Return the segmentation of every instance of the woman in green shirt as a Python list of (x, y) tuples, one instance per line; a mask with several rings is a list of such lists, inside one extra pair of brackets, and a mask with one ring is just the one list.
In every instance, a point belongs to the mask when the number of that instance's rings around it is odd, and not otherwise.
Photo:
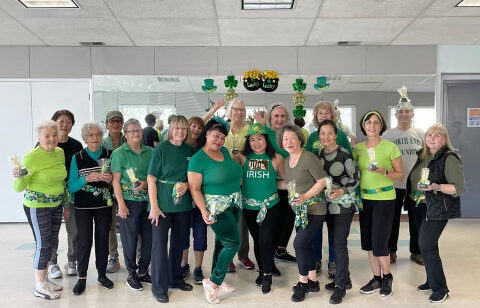
[(368, 252), (370, 264), (374, 277), (364, 286), (359, 290), (363, 294), (370, 294), (380, 290), (380, 296), (391, 296), (393, 277), (390, 271), (390, 261), (388, 244), (393, 221), (395, 206), (395, 198), (394, 181), (403, 180), (403, 173), (401, 155), (397, 146), (393, 143), (380, 137), (385, 130), (387, 125), (383, 117), (378, 111), (372, 110), (363, 115), (360, 122), (361, 129), (367, 140), (358, 144), (353, 151), (353, 156), (360, 172), (360, 186), (363, 209), (360, 213), (361, 247)]
[(24, 157), (23, 165), (24, 169), (14, 168), (13, 174), (15, 178), (14, 189), (18, 192), (24, 191), (24, 210), (33, 233), (36, 244), (33, 263), (35, 280), (34, 295), (38, 297), (51, 300), (59, 298), (63, 287), (50, 281), (47, 275), (48, 266), (51, 259), (53, 242), (58, 240), (58, 235), (62, 220), (62, 212), (67, 220), (69, 216), (68, 200), (65, 189), (65, 178), (67, 174), (65, 164), (64, 151), (58, 147), (59, 126), (56, 122), (49, 120), (40, 123), (36, 129), (39, 145)]
[[(181, 265), (185, 237), (190, 225), (192, 205), (192, 200), (187, 179), (187, 172), (188, 162), (193, 153), (193, 148), (185, 142), (189, 134), (189, 125), (187, 119), (183, 116), (178, 115), (171, 118), (167, 135), (168, 140), (156, 146), (150, 161), (147, 174), (149, 199), (151, 207), (149, 218), (152, 222), (152, 259), (151, 263), (152, 281), (152, 292), (157, 301), (164, 303), (168, 302), (168, 288), (176, 288), (186, 292), (193, 289), (192, 285), (184, 282)], [(168, 250), (168, 238), (169, 228), (170, 232), (170, 250)]]
[[(111, 156), (112, 182), (113, 187), (118, 206), (118, 218), (125, 262), (129, 274), (126, 283), (131, 289), (139, 291), (143, 289), (142, 283), (151, 284), (151, 278), (148, 273), (151, 257), (152, 233), (152, 228), (148, 218), (147, 168), (152, 155), (153, 149), (142, 144), (142, 128), (138, 120), (134, 119), (128, 119), (123, 126), (123, 131), (126, 141), (122, 146), (113, 151)], [(137, 246), (137, 241), (139, 236), (141, 236), (140, 258), (137, 265), (137, 258), (136, 254)]]
[(277, 174), (284, 175), (283, 158), (274, 149), (268, 138), (267, 131), (263, 125), (256, 123), (251, 126), (246, 135), (247, 141), (245, 144), (242, 154), (238, 154), (239, 161), (243, 167), (243, 184), (242, 188), (243, 202), (243, 211), (249, 231), (253, 238), (254, 242), (254, 252), (259, 268), (259, 273), (258, 277), (255, 281), (256, 285), (261, 285), (263, 294), (269, 293), (271, 289), (272, 279), (272, 273), (274, 265), (274, 235), (276, 228), (279, 207), (278, 206), (279, 200), (276, 182)]
[(212, 266), (211, 277), (203, 280), (203, 284), (207, 301), (211, 303), (219, 303), (218, 291), (234, 291), (233, 287), (224, 282), (228, 267), (239, 248), (240, 242), (236, 218), (234, 214), (234, 206), (241, 206), (240, 181), (242, 174), (241, 166), (233, 160), (224, 145), (228, 130), (224, 123), (211, 119), (204, 128), (198, 142), (196, 154), (191, 158), (188, 168), (188, 179), (194, 202), (199, 209), (206, 224), (211, 226), (216, 235)]

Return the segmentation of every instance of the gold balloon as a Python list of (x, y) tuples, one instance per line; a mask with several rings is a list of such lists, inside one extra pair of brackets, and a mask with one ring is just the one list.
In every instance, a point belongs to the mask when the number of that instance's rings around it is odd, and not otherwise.
[(293, 98), (293, 103), (294, 101), (295, 105), (303, 105), (306, 99), (305, 95), (301, 91), (297, 91)]
[(234, 89), (228, 89), (226, 94), (224, 94), (224, 98), (225, 102), (227, 102), (234, 99), (238, 98), (238, 94), (237, 93), (236, 94)]

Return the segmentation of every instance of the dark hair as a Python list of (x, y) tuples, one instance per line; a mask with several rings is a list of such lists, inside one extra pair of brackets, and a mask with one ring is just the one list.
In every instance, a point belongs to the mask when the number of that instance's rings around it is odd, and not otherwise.
[(70, 118), (70, 119), (72, 123), (72, 127), (75, 123), (75, 119), (73, 113), (68, 110), (57, 110), (53, 115), (51, 119), (52, 120), (56, 122), (60, 116), (64, 115)]
[(205, 124), (202, 118), (194, 116), (194, 117), (189, 118), (188, 123), (189, 121), (189, 125), (195, 124), (201, 127), (202, 129), (205, 125)]
[[(275, 156), (275, 150), (268, 137), (268, 135), (264, 134), (262, 134), (264, 137), (266, 141), (266, 146), (265, 153), (270, 157), (273, 159)], [(243, 154), (246, 156), (254, 152), (250, 145), (249, 138), (250, 136), (245, 137), (247, 138), (243, 151)]]
[(338, 133), (338, 131), (337, 126), (335, 122), (331, 120), (326, 120), (322, 121), (319, 125), (318, 130), (320, 132), (321, 127), (327, 125), (331, 126), (334, 130), (336, 136)]
[(175, 114), (171, 114), (169, 117), (168, 115), (167, 122), (169, 125), (170, 123), (173, 118), (174, 116), (175, 118)]
[(367, 135), (365, 130), (364, 127), (364, 122), (368, 120), (374, 115), (378, 117), (379, 115), (380, 117), (380, 119), (379, 119), (382, 123), (381, 122), (382, 126), (380, 133), (378, 134), (381, 135), (386, 131), (386, 122), (383, 116), (379, 111), (375, 110), (370, 110), (361, 117), (360, 123), (360, 127), (362, 132), (365, 136)]
[(146, 122), (148, 126), (152, 126), (155, 125), (156, 120), (156, 116), (152, 114), (147, 114), (145, 117), (145, 122)]
[(294, 120), (294, 124), (295, 124), (300, 127), (303, 128), (305, 125), (305, 120), (302, 118), (295, 118)]
[(297, 136), (300, 142), (300, 147), (303, 148), (303, 147), (306, 143), (305, 138), (299, 127), (295, 125), (290, 124), (286, 124), (282, 129), (281, 128), (277, 134), (277, 144), (280, 148), (284, 149), (283, 146), (283, 136), (285, 132), (290, 131), (296, 133)]
[(198, 136), (197, 144), (195, 148), (195, 152), (196, 152), (204, 146), (205, 146), (206, 142), (206, 136), (207, 132), (211, 131), (216, 130), (225, 135), (226, 137), (228, 134), (228, 132), (225, 126), (219, 122), (213, 119), (211, 119), (203, 128), (201, 133), (199, 137)]

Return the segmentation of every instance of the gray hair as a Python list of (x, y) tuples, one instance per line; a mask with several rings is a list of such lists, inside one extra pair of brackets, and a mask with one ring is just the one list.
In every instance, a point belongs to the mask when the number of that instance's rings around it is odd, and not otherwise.
[(83, 139), (86, 140), (87, 136), (91, 129), (97, 128), (98, 129), (103, 132), (101, 125), (97, 122), (88, 122), (84, 124), (81, 129), (81, 134)]
[(128, 129), (129, 126), (131, 125), (135, 125), (141, 127), (141, 126), (140, 122), (136, 119), (135, 118), (131, 118), (129, 119), (124, 123), (123, 128), (123, 132), (126, 133)]
[(283, 149), (283, 137), (284, 133), (289, 131), (294, 132), (295, 132), (297, 136), (300, 141), (300, 147), (303, 148), (303, 147), (306, 143), (305, 138), (299, 127), (297, 125), (287, 124), (282, 129), (281, 128), (277, 134), (277, 145), (281, 148)]
[(157, 119), (155, 124), (155, 128), (161, 131), (165, 128), (164, 127), (163, 120), (162, 120), (158, 118)]
[(267, 120), (267, 125), (271, 127), (271, 114), (273, 110), (277, 108), (281, 108), (285, 111), (286, 117), (286, 123), (289, 124), (291, 123), (290, 115), (287, 106), (284, 104), (279, 102), (275, 102), (277, 103), (274, 103), (267, 108), (267, 117), (266, 122)]
[(36, 128), (36, 134), (39, 139), (41, 135), (41, 131), (45, 129), (55, 128), (57, 130), (57, 134), (59, 134), (59, 130), (60, 131), (58, 123), (52, 120), (46, 120), (39, 123)]
[(231, 109), (234, 103), (239, 102), (241, 102), (244, 106), (245, 109), (245, 105), (244, 101), (237, 98), (236, 98), (232, 100), (231, 100), (226, 107), (226, 110), (225, 115), (227, 119), (231, 119)]

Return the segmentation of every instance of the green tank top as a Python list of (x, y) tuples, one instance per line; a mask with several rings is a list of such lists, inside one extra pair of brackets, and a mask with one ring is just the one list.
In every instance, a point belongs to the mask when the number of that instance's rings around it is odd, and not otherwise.
[[(248, 155), (243, 167), (243, 181), (242, 192), (244, 200), (243, 201), (243, 206), (245, 209), (256, 210), (260, 210), (260, 206), (251, 204), (247, 199), (253, 199), (259, 202), (264, 202), (273, 195), (277, 193), (277, 182), (276, 184), (277, 173), (272, 164), (272, 159), (265, 153), (260, 155), (253, 153)], [(269, 209), (279, 202), (278, 195), (270, 200), (265, 206)]]

